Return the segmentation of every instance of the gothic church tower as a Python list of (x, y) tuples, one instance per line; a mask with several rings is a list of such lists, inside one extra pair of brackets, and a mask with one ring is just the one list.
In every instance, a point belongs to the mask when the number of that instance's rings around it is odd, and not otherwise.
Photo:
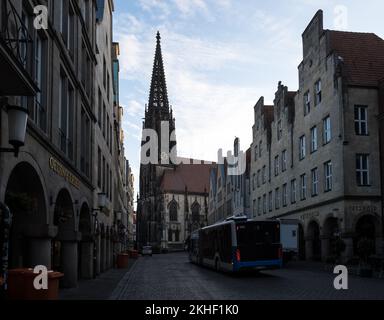
[[(171, 136), (175, 129), (175, 121), (172, 110), (169, 103), (163, 61), (161, 47), (161, 39), (159, 31), (157, 34), (157, 41), (148, 104), (145, 109), (145, 117), (143, 123), (143, 129), (152, 129), (156, 131), (158, 138), (158, 146), (157, 163), (142, 164), (140, 168), (140, 197), (138, 201), (138, 219), (139, 237), (138, 242), (140, 246), (148, 244), (157, 247), (161, 240), (161, 223), (162, 219), (161, 214), (162, 211), (160, 197), (160, 183), (165, 170), (171, 170), (176, 167), (169, 158), (172, 149), (176, 148), (176, 141), (171, 141)], [(162, 153), (161, 136), (169, 137), (169, 148), (166, 153)], [(164, 121), (169, 127), (169, 132), (162, 132)], [(162, 160), (168, 159), (169, 164), (162, 164)], [(146, 156), (150, 156), (150, 151), (148, 151)], [(148, 140), (141, 143), (144, 145)]]

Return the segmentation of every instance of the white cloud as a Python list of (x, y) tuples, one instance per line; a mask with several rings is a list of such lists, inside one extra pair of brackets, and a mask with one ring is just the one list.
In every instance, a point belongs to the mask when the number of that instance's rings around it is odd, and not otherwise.
[(144, 108), (143, 104), (142, 104), (135, 100), (131, 100), (127, 103), (129, 104), (125, 107), (124, 106), (124, 110), (128, 115), (133, 117), (134, 116), (142, 115), (143, 113), (143, 108)]

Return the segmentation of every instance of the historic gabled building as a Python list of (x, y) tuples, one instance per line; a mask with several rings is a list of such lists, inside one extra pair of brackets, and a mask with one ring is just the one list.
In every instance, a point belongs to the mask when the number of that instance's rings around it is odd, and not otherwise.
[[(209, 171), (210, 165), (200, 161), (177, 158), (176, 147), (175, 121), (168, 98), (160, 40), (160, 34), (157, 32), (157, 42), (148, 104), (145, 109), (145, 119), (143, 123), (143, 139), (147, 138), (142, 144), (142, 162), (140, 170), (140, 196), (138, 201), (137, 226), (137, 239), (139, 248), (148, 244), (152, 245), (156, 251), (164, 250), (183, 249), (185, 241), (191, 232), (198, 228), (207, 224), (208, 205), (207, 200), (209, 184)], [(154, 149), (150, 150), (144, 149), (150, 140), (147, 134), (149, 129), (156, 133), (158, 138), (157, 151)], [(149, 164), (143, 164), (143, 156), (153, 157)], [(155, 155), (150, 153), (155, 151)]]
[(253, 129), (252, 157), (251, 164), (252, 186), (251, 192), (253, 216), (258, 219), (271, 218), (282, 218), (297, 219), (300, 224), (299, 232), (301, 257), (327, 260), (335, 254), (333, 244), (336, 238), (341, 237), (347, 246), (343, 256), (347, 259), (358, 254), (358, 242), (364, 238), (371, 239), (378, 255), (383, 250), (380, 151), (379, 128), (378, 116), (380, 111), (380, 81), (384, 76), (384, 40), (374, 34), (323, 30), (323, 12), (319, 10), (303, 33), (303, 60), (299, 66), (299, 91), (291, 92), (279, 82), (273, 106), (265, 106), (262, 97), (255, 107), (255, 125)]
[[(210, 171), (209, 205), (208, 216), (208, 221), (209, 225), (222, 221), (231, 216), (246, 216), (250, 218), (252, 217), (250, 209), (250, 169), (251, 149), (247, 150), (244, 155), (244, 159), (240, 160), (240, 139), (236, 138), (234, 142), (234, 146), (233, 155), (239, 159), (236, 164), (229, 164), (226, 157), (222, 163), (214, 165)], [(245, 162), (245, 167), (243, 162)]]

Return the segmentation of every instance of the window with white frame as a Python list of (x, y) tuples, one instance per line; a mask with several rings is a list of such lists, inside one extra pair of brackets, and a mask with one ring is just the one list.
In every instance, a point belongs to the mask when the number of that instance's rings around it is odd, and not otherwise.
[(287, 184), (284, 184), (282, 188), (282, 204), (284, 207), (287, 206), (288, 202), (288, 197)]
[(312, 191), (311, 189), (312, 196), (317, 196), (319, 194), (318, 183), (319, 183), (318, 170), (319, 169), (315, 168), (311, 171), (312, 185)]
[(273, 194), (271, 190), (268, 195), (268, 206), (270, 213), (273, 209)]
[(287, 169), (287, 150), (283, 150), (282, 155), (282, 172), (285, 172)]
[(368, 107), (366, 106), (357, 105), (354, 110), (355, 116), (355, 131), (356, 135), (368, 135), (368, 112), (367, 114)]
[(301, 184), (300, 193), (300, 198), (302, 201), (306, 199), (307, 191), (307, 187), (306, 174), (304, 174), (300, 176), (300, 186)]
[(308, 90), (304, 95), (304, 115), (306, 115), (310, 113), (310, 93)]
[(312, 153), (317, 151), (318, 149), (318, 135), (317, 128), (316, 126), (311, 129), (311, 151)]
[(331, 141), (331, 120), (329, 116), (327, 116), (327, 117), (323, 119), (323, 141), (325, 145)]
[(292, 204), (296, 203), (296, 179), (293, 179), (291, 182), (291, 202)]
[(274, 170), (275, 176), (278, 176), (279, 174), (279, 156), (276, 156), (274, 162)]
[(333, 162), (329, 161), (324, 164), (324, 185), (324, 191), (327, 192), (331, 191), (332, 189), (332, 163)]
[(279, 188), (276, 188), (275, 191), (275, 208), (277, 211), (280, 207), (280, 192)]
[(369, 155), (367, 154), (357, 154), (356, 157), (356, 177), (358, 186), (369, 186), (370, 184), (369, 169)]
[(299, 146), (299, 159), (302, 160), (305, 158), (306, 154), (306, 139), (305, 135), (304, 135), (300, 137)]
[(321, 103), (322, 99), (322, 89), (321, 80), (318, 80), (315, 84), (315, 105), (317, 105)]

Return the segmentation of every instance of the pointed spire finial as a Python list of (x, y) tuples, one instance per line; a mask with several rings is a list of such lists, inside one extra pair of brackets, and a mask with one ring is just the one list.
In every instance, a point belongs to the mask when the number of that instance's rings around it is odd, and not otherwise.
[(157, 31), (157, 37), (156, 35), (157, 41), (158, 42), (160, 42), (161, 38), (160, 33), (161, 32)]

